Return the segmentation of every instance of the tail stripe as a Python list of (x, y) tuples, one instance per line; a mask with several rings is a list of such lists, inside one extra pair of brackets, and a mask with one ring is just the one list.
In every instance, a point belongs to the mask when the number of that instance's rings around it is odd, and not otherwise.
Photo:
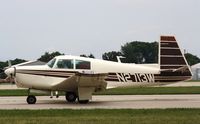
[(186, 59), (184, 57), (174, 36), (161, 36), (160, 41), (160, 66), (161, 72), (160, 76), (184, 76), (182, 75), (191, 77), (191, 72), (188, 66)]
[(161, 55), (161, 57), (181, 57), (183, 56), (177, 55)]
[(170, 47), (174, 48), (172, 47), (177, 48), (178, 46), (178, 44), (177, 43), (173, 41), (174, 42), (168, 42), (162, 41), (161, 43), (161, 47)]
[(179, 58), (181, 57), (162, 57), (161, 55), (161, 65), (164, 64), (177, 65), (177, 64), (186, 65), (186, 63), (184, 59), (182, 58), (184, 57)]
[(161, 55), (181, 55), (181, 51), (178, 49), (165, 49), (161, 48)]
[(169, 41), (167, 42), (172, 41), (176, 41), (175, 37), (171, 36), (161, 36), (161, 41)]

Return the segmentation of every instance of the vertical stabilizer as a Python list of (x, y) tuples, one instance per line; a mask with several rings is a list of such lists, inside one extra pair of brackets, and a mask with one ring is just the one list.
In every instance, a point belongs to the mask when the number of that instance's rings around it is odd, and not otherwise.
[(184, 55), (181, 50), (174, 36), (161, 36), (160, 38), (160, 42), (159, 57), (160, 57), (159, 61), (161, 72), (160, 76), (161, 76), (166, 80), (165, 78), (171, 79), (174, 81), (178, 81), (190, 79), (192, 75), (189, 67)]

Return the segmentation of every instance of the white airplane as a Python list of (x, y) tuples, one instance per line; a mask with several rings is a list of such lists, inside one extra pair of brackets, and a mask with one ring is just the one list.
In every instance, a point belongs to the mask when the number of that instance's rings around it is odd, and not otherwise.
[(158, 85), (162, 83), (168, 84), (174, 82), (188, 80), (191, 78), (192, 74), (187, 62), (178, 45), (176, 41), (174, 36), (161, 36), (159, 46), (159, 63), (155, 64), (134, 64), (108, 61), (89, 58), (80, 57), (68, 55), (57, 56), (45, 65), (39, 66), (15, 66), (8, 68), (5, 72), (8, 77), (14, 78), (15, 82), (18, 87), (26, 88), (30, 89), (28, 91), (27, 104), (36, 104), (36, 98), (34, 95), (30, 95), (30, 92), (38, 91), (42, 91), (49, 92), (52, 97), (54, 92), (58, 96), (58, 91), (62, 91), (66, 92), (66, 100), (69, 102), (75, 102), (77, 98), (79, 103), (88, 103), (92, 98), (92, 93), (104, 90), (110, 88), (120, 87), (125, 86)]

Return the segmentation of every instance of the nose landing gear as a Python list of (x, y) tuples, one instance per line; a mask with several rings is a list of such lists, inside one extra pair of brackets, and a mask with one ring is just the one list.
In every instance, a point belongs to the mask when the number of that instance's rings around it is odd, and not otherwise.
[(37, 100), (35, 96), (33, 95), (29, 95), (26, 100), (28, 104), (35, 104)]

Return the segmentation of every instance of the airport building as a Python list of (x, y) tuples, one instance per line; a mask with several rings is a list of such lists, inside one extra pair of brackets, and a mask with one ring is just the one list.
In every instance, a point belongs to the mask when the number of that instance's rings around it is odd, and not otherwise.
[(200, 63), (196, 64), (192, 66), (191, 65), (191, 70), (193, 74), (192, 79), (193, 80), (200, 80)]

